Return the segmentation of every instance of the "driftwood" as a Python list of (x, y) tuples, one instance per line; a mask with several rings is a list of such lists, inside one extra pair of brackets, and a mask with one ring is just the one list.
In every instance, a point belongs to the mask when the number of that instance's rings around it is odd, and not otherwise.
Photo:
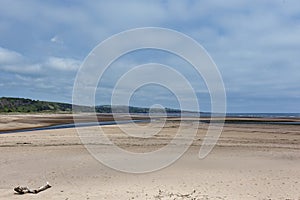
[(37, 194), (42, 191), (47, 190), (45, 189), (51, 188), (51, 186), (47, 181), (46, 185), (43, 186), (35, 190), (31, 190), (27, 187), (23, 187), (19, 186), (15, 188), (14, 187), (14, 191), (18, 193), (19, 194), (24, 194), (28, 193)]
[(168, 199), (181, 200), (179, 199), (183, 200), (192, 199), (190, 200), (198, 199), (199, 195), (195, 193), (198, 191), (194, 190), (190, 193), (187, 194), (175, 193), (159, 190), (159, 194), (154, 196), (154, 198), (158, 200), (162, 200), (167, 198)]

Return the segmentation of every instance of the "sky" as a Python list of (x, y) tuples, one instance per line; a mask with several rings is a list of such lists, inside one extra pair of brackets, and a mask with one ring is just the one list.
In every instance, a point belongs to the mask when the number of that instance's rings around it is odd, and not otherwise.
[[(115, 34), (130, 29), (144, 27), (161, 27), (175, 30), (187, 35), (195, 40), (204, 47), (217, 66), (224, 82), (227, 99), (227, 112), (300, 112), (300, 2), (295, 0), (244, 0), (178, 1), (164, 0), (148, 1), (144, 0), (126, 1), (92, 1), (46, 0), (42, 1), (0, 0), (0, 96), (19, 97), (72, 103), (72, 94), (74, 81), (77, 73), (86, 56), (102, 41)], [(210, 111), (210, 97), (206, 86), (201, 77), (195, 74), (189, 63), (169, 53), (156, 50), (145, 50), (126, 55), (117, 60), (104, 75), (100, 81), (96, 96), (96, 104), (110, 104), (110, 98), (112, 89), (122, 74), (135, 66), (151, 62), (155, 62), (172, 66), (189, 80), (196, 93), (202, 111)], [(166, 88), (156, 85), (145, 85), (133, 93), (130, 101), (130, 105), (150, 107), (157, 104), (167, 107), (179, 107), (176, 95)], [(149, 72), (152, 76), (158, 75), (157, 71)], [(131, 76), (132, 84), (136, 81)]]

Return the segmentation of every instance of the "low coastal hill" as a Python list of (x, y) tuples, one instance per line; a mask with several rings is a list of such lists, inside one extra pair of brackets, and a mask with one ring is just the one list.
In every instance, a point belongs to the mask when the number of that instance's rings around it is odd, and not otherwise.
[[(31, 113), (48, 112), (52, 113), (68, 112), (72, 112), (73, 108), (72, 104), (56, 102), (52, 102), (35, 100), (24, 98), (4, 97), (0, 97), (0, 113), (16, 113), (14, 112), (22, 113)], [(129, 113), (145, 113), (154, 112), (161, 113), (159, 112), (174, 113), (181, 113), (181, 110), (168, 108), (162, 109), (158, 108), (154, 109), (140, 107), (126, 106), (117, 106), (103, 105), (99, 105), (94, 108), (87, 106), (75, 106), (82, 112), (90, 112), (95, 110), (98, 113), (112, 113), (112, 111), (116, 113), (124, 113), (129, 111)]]
[(13, 112), (29, 113), (30, 112), (71, 112), (72, 110), (72, 104), (53, 102), (42, 101), (23, 98), (2, 97), (0, 99), (0, 112), (8, 113)]

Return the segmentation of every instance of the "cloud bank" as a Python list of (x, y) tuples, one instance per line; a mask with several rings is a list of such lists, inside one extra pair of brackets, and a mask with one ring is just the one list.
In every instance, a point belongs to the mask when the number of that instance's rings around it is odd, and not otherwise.
[[(170, 28), (187, 34), (203, 45), (216, 63), (223, 77), (227, 92), (229, 112), (300, 112), (300, 36), (300, 2), (288, 0), (262, 1), (257, 0), (251, 1), (230, 0), (226, 1), (215, 0), (209, 1), (131, 1), (127, 2), (119, 1), (55, 1), (14, 1), (2, 0), (0, 9), (0, 96), (17, 96), (48, 100), (71, 102), (72, 89), (77, 70), (87, 54), (100, 42), (113, 34), (132, 28), (151, 26)], [(103, 88), (99, 88), (98, 97), (101, 104), (106, 104), (113, 84), (119, 76), (129, 68), (135, 65), (154, 61), (170, 65), (179, 70), (184, 65), (182, 72), (192, 83), (197, 90), (201, 108), (209, 111), (209, 95), (204, 84), (199, 77), (195, 77), (192, 70), (188, 70), (188, 64), (172, 55), (159, 54), (149, 51), (144, 54), (138, 54), (134, 57), (124, 58), (114, 64), (114, 68), (107, 72)], [(147, 100), (153, 97), (154, 87), (149, 87), (143, 92), (144, 96), (136, 99), (136, 104), (151, 104)], [(166, 104), (174, 102), (174, 98), (168, 92), (162, 93), (158, 101)]]

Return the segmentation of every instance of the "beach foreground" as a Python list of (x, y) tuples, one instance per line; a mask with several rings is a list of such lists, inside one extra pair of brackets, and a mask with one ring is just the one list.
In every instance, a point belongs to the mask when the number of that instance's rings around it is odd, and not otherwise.
[[(300, 137), (299, 126), (293, 125), (247, 124), (226, 124), (222, 134), (215, 148), (205, 159), (198, 159), (199, 149), (208, 126), (208, 123), (201, 123), (196, 138), (192, 145), (184, 155), (172, 165), (156, 172), (141, 174), (131, 174), (116, 171), (105, 166), (91, 156), (82, 144), (74, 128), (25, 132), (21, 133), (0, 134), (0, 149), (1, 153), (0, 168), (0, 199), (125, 199), (300, 199)], [(161, 132), (155, 136), (146, 140), (127, 136), (115, 125), (103, 126), (103, 130), (115, 144), (129, 151), (138, 152), (148, 152), (158, 149), (167, 144), (177, 131), (179, 123), (176, 119), (168, 119)], [(20, 195), (14, 194), (13, 188), (19, 185), (35, 189), (45, 184), (47, 180), (53, 187), (38, 194), (30, 194)], [(192, 131), (195, 127), (192, 119), (186, 119), (183, 123), (187, 132)], [(138, 124), (149, 129), (153, 129), (163, 125), (158, 122), (150, 124)], [(123, 124), (119, 126), (125, 127), (134, 133), (140, 131), (132, 124)], [(97, 127), (84, 127), (80, 128), (89, 132), (97, 132)], [(108, 149), (106, 145), (99, 143), (99, 148)], [(0, 128), (5, 129), (3, 123)]]

